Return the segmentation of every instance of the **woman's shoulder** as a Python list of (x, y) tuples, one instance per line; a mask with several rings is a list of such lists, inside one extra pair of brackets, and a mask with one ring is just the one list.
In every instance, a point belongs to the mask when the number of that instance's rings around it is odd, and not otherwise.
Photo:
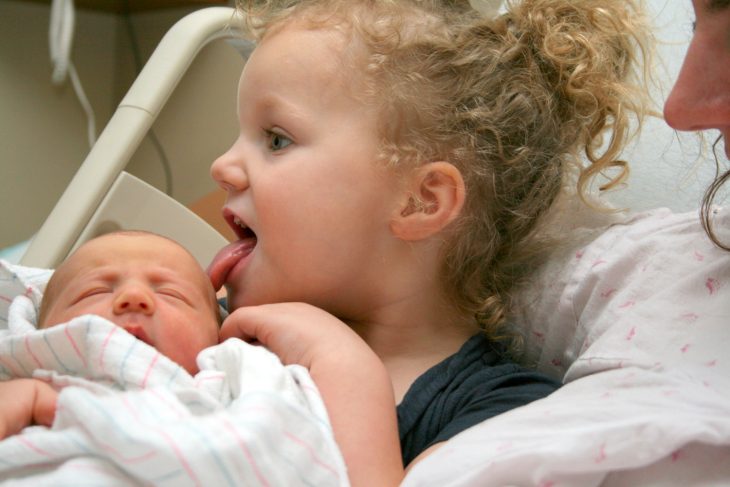
[[(589, 238), (579, 239), (562, 245), (516, 294), (513, 311), (515, 323), (524, 324), (525, 348), (524, 361), (556, 377), (562, 377), (569, 366), (587, 345), (622, 313), (639, 304), (653, 315), (659, 309), (698, 299), (708, 292), (718, 290), (730, 265), (730, 253), (719, 248), (708, 238), (701, 224), (699, 212), (675, 213), (667, 209), (657, 209), (625, 216), (601, 228), (595, 228)], [(722, 241), (730, 241), (730, 208), (714, 208), (713, 213), (714, 229)]]

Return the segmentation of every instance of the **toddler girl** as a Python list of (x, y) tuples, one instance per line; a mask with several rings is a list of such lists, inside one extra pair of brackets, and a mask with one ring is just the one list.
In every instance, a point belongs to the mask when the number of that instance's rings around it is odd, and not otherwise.
[(233, 336), (263, 343), (285, 362), (306, 366), (322, 393), (354, 485), (396, 485), (403, 477), (403, 465), (411, 466), (459, 432), (486, 419), (550, 394), (559, 384), (510, 362), (510, 329), (505, 321), (511, 290), (542, 246), (535, 229), (573, 175), (584, 192), (592, 176), (612, 166), (620, 170), (613, 183), (621, 179), (623, 163), (615, 160), (627, 137), (630, 114), (642, 112), (641, 95), (629, 81), (644, 34), (641, 14), (626, 0), (527, 0), (509, 4), (506, 14), (476, 11), (466, 2), (426, 0), (335, 0), (275, 1), (242, 3), (256, 47), (243, 70), (239, 86), (239, 135), (232, 148), (212, 164), (211, 175), (229, 194), (222, 213), (239, 238), (217, 255), (208, 270), (215, 287), (227, 286), (230, 314), (221, 331), (223, 339)]

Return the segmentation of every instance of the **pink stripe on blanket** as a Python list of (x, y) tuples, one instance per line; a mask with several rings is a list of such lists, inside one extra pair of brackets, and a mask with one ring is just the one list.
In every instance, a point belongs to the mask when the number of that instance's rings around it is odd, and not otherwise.
[(29, 441), (28, 439), (21, 435), (14, 436), (19, 441), (38, 454), (43, 456), (52, 457), (52, 454), (38, 447)]
[(244, 455), (251, 466), (257, 478), (261, 484), (267, 487), (270, 485), (259, 469), (251, 453), (242, 438), (238, 434), (234, 425), (224, 418), (221, 418), (222, 423), (223, 422), (227, 429), (235, 438)]
[[(160, 428), (150, 427), (149, 425), (145, 424), (150, 430), (156, 432), (165, 439), (174, 452), (180, 463), (195, 485), (202, 485), (174, 439), (169, 436), (164, 430)], [(127, 397), (122, 398), (123, 403), (138, 423), (144, 423), (138, 419), (139, 417), (136, 410), (129, 401)]]
[(158, 428), (151, 428), (158, 432), (168, 443), (172, 448), (174, 450), (175, 454), (190, 478), (197, 485), (202, 485), (192, 469), (190, 465), (182, 453), (176, 442), (163, 430)]
[(105, 352), (107, 348), (109, 342), (112, 336), (118, 329), (116, 326), (111, 328), (109, 332), (105, 338), (100, 351), (99, 360), (99, 366), (100, 370), (104, 370), (104, 360)]
[(0, 365), (1, 365), (10, 370), (11, 373), (16, 377), (23, 377), (27, 374), (25, 374), (21, 372), (19, 373), (17, 369), (9, 362), (2, 357), (0, 355)]
[[(142, 462), (149, 460), (157, 456), (157, 452), (153, 450), (148, 451), (148, 452), (129, 457), (113, 446), (105, 443), (101, 441), (101, 438), (95, 437), (94, 445), (99, 447), (102, 450), (113, 456), (118, 460), (130, 464)], [(56, 414), (65, 413), (66, 409), (59, 405), (56, 410)]]
[(27, 351), (32, 358), (38, 368), (43, 368), (41, 363), (37, 356), (34, 353), (31, 348), (29, 341), (29, 336), (25, 334), (24, 340), (24, 344)]
[(100, 448), (112, 454), (116, 457), (121, 461), (125, 463), (136, 463), (143, 462), (152, 458), (156, 456), (158, 452), (150, 451), (146, 453), (131, 457), (126, 457), (123, 453), (112, 446), (107, 444), (102, 443), (97, 439), (97, 443)]
[(146, 388), (147, 382), (152, 371), (160, 355), (159, 353), (155, 353), (155, 354), (146, 371), (142, 381), (141, 388)]
[(81, 352), (78, 346), (69, 331), (69, 326), (68, 324), (64, 326), (64, 332), (66, 336), (71, 344), (77, 355), (81, 360), (85, 368), (88, 365), (85, 358)]
[(314, 448), (303, 440), (288, 432), (284, 432), (285, 435), (293, 441), (299, 444), (306, 449), (307, 449), (314, 462), (332, 473), (335, 477), (339, 478), (336, 469), (329, 465), (321, 461), (318, 457)]

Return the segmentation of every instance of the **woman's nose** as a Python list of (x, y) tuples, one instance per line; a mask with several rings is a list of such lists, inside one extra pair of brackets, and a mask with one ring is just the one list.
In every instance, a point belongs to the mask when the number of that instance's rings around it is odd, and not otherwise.
[(211, 176), (218, 184), (223, 189), (229, 192), (234, 191), (242, 191), (248, 188), (249, 183), (247, 175), (240, 152), (239, 144), (237, 143), (226, 152), (215, 160), (211, 166), (210, 172)]
[(730, 81), (726, 75), (728, 68), (719, 60), (711, 59), (710, 48), (704, 40), (696, 36), (691, 43), (679, 74), (673, 88), (664, 105), (664, 116), (667, 123), (672, 127), (678, 130), (689, 131), (726, 127), (730, 124)]
[(152, 315), (155, 311), (155, 305), (152, 291), (140, 285), (127, 285), (117, 291), (113, 305), (113, 310), (114, 314), (121, 314), (134, 312), (148, 315)]

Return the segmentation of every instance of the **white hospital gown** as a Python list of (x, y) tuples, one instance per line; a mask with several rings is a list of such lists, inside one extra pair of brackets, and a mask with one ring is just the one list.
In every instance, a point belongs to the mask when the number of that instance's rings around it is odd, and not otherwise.
[[(537, 364), (538, 370), (562, 379), (565, 385), (550, 396), (481, 423), (455, 437), (411, 470), (402, 487), (437, 486), (633, 487), (637, 486), (726, 487), (730, 482), (730, 253), (718, 249), (706, 237), (696, 213), (674, 214), (666, 210), (654, 210), (612, 225), (593, 238), (564, 249), (564, 258), (556, 258), (534, 276), (520, 294), (517, 323), (527, 324), (526, 349), (529, 363)], [(723, 241), (730, 241), (730, 208), (716, 211), (714, 223)]]

